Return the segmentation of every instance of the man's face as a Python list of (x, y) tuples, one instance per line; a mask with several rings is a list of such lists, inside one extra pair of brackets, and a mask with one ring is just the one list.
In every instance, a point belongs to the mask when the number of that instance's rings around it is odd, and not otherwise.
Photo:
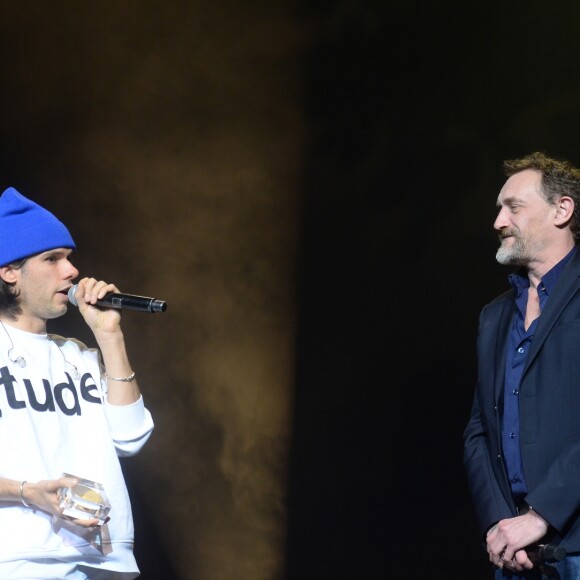
[(43, 320), (53, 319), (61, 316), (67, 312), (67, 292), (73, 281), (78, 275), (78, 271), (69, 260), (72, 250), (65, 248), (58, 248), (53, 250), (47, 251), (29, 258), (18, 271), (18, 278), (16, 282), (16, 290), (20, 292), (20, 305), (23, 315)]
[(499, 232), (501, 243), (496, 255), (497, 262), (508, 265), (526, 266), (533, 262), (543, 260), (543, 254), (549, 246), (556, 229), (554, 222), (557, 208), (546, 201), (541, 191), (541, 172), (529, 169), (515, 174), (508, 179), (501, 190), (497, 202), (499, 212), (493, 227)]

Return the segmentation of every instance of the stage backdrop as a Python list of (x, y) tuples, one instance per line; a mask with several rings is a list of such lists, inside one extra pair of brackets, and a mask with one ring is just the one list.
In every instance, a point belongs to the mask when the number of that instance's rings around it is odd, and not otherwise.
[[(51, 209), (68, 224), (79, 246), (76, 259), (82, 274), (114, 281), (123, 291), (165, 299), (169, 309), (163, 314), (123, 313), (132, 361), (157, 428), (142, 454), (123, 461), (134, 507), (137, 557), (145, 580), (341, 580), (450, 577), (488, 580), (490, 576), (462, 467), (462, 433), (468, 418), (475, 379), (475, 344), (479, 309), (507, 287), (507, 270), (496, 263), (495, 202), (502, 181), (501, 160), (539, 150), (580, 163), (580, 77), (575, 73), (580, 59), (578, 4), (571, 0), (537, 3), (449, 0), (426, 2), (371, 0), (128, 0), (97, 2), (20, 0), (0, 6), (2, 145), (0, 155), (2, 187), (12, 186)], [(50, 329), (92, 342), (75, 309)]]
[[(145, 578), (268, 580), (282, 575), (286, 516), (285, 499), (295, 324), (295, 297), (301, 146), (303, 136), (298, 65), (302, 42), (286, 4), (252, 4), (239, 11), (236, 2), (146, 2), (133, 0), (116, 3), (28, 2), (4, 4), (0, 10), (3, 85), (2, 188), (13, 186), (55, 213), (68, 225), (78, 246), (76, 262), (82, 274), (115, 282), (122, 291), (165, 299), (169, 307), (164, 314), (123, 313), (123, 322), (132, 362), (156, 426), (151, 440), (139, 456), (124, 461), (135, 511), (137, 556)], [(52, 331), (79, 336), (93, 345), (76, 310), (49, 327)]]

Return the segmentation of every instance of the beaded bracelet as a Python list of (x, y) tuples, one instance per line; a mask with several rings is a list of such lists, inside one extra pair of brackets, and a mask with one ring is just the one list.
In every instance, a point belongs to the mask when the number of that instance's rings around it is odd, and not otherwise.
[(130, 382), (134, 380), (135, 378), (135, 372), (132, 372), (129, 376), (121, 378), (112, 377), (110, 376), (105, 372), (105, 377), (106, 379), (120, 382)]
[(25, 501), (23, 493), (24, 485), (24, 484), (28, 482), (25, 480), (21, 482), (20, 487), (20, 498), (21, 502), (25, 507), (29, 508), (32, 506)]

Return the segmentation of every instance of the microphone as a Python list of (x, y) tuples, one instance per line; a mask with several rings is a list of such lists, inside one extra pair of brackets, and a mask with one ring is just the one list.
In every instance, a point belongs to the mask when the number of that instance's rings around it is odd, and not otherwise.
[(567, 553), (566, 549), (562, 546), (551, 544), (540, 544), (526, 549), (528, 556), (532, 562), (536, 563), (549, 562), (557, 562), (561, 561), (566, 557)]
[[(96, 302), (96, 306), (107, 308), (124, 309), (145, 312), (165, 312), (167, 308), (167, 302), (148, 297), (111, 292), (107, 294), (101, 299)], [(68, 298), (70, 303), (78, 307), (78, 303), (75, 296), (78, 286), (76, 283), (68, 290)]]

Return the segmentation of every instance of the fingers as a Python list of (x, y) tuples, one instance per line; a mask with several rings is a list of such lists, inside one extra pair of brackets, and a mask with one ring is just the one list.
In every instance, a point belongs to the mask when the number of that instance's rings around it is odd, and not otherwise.
[(499, 568), (503, 568), (505, 566), (506, 562), (505, 552), (505, 548), (504, 548), (498, 553), (500, 554), (495, 554), (490, 551), (489, 553), (490, 561)]
[(518, 550), (510, 557), (506, 547), (495, 557), (490, 551), (490, 561), (496, 566), (501, 569), (505, 568), (505, 569), (518, 572), (533, 568), (533, 564), (529, 558), (525, 550)]
[[(86, 528), (100, 527), (99, 520), (95, 518), (89, 519), (84, 519), (72, 518), (65, 516), (61, 516), (70, 521), (76, 525)], [(107, 519), (105, 523), (109, 520)]]
[(95, 305), (98, 300), (103, 298), (107, 293), (114, 292), (120, 292), (114, 284), (108, 283), (102, 280), (98, 280), (94, 278), (83, 278), (78, 284), (77, 291), (75, 295), (77, 302), (83, 301), (84, 303)]
[(56, 489), (58, 489), (64, 487), (73, 487), (78, 484), (78, 479), (77, 479), (73, 477), (67, 477), (69, 476), (65, 477), (61, 477), (60, 479), (56, 480)]
[(499, 568), (505, 568), (510, 570), (514, 570), (519, 564), (515, 561), (515, 557), (510, 557), (506, 552), (506, 547), (499, 552), (500, 553), (495, 555), (490, 552), (490, 560), (493, 564)]
[(112, 308), (99, 308), (99, 301), (104, 298), (106, 294), (113, 292), (118, 293), (119, 291), (115, 285), (93, 278), (84, 278), (79, 282), (75, 296), (79, 310), (84, 319), (95, 335), (104, 333), (104, 335), (109, 336), (113, 333), (117, 333), (120, 329), (121, 315), (120, 310)]
[(507, 557), (505, 549), (500, 552), (500, 553), (497, 557), (496, 561), (493, 563), (499, 568), (504, 568), (510, 570), (515, 570), (516, 564), (514, 560)]
[(499, 568), (513, 569), (512, 565), (514, 564), (514, 555), (511, 549), (509, 549), (507, 545), (494, 546), (493, 543), (488, 544), (488, 549), (489, 559), (493, 564)]
[(514, 555), (513, 560), (515, 565), (515, 569), (519, 571), (526, 569), (531, 569), (534, 565), (526, 551), (522, 549), (517, 551)]
[(97, 518), (93, 518), (87, 519), (76, 518), (63, 514), (59, 514), (60, 518), (67, 521), (84, 528), (97, 528), (102, 526), (100, 525), (104, 525), (110, 521), (110, 517), (107, 517), (101, 524)]

